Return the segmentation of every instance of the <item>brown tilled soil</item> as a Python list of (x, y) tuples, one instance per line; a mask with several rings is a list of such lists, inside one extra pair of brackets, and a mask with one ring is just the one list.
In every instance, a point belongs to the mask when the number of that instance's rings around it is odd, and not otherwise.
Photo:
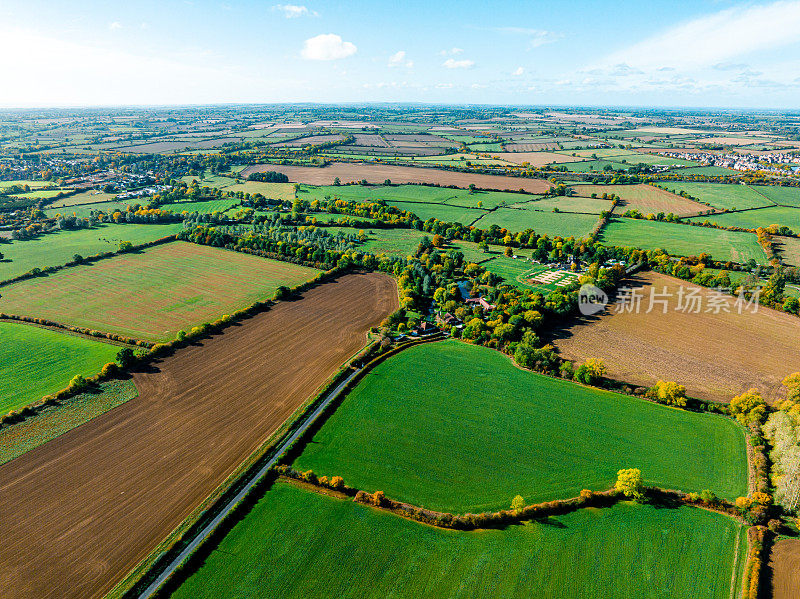
[(800, 540), (783, 539), (777, 542), (772, 548), (769, 565), (772, 571), (772, 599), (797, 599), (800, 595)]
[[(787, 375), (800, 370), (800, 318), (762, 307), (754, 314), (747, 312), (739, 315), (733, 305), (734, 298), (730, 296), (731, 313), (704, 312), (709, 306), (710, 290), (699, 287), (703, 302), (700, 314), (676, 312), (678, 287), (699, 288), (693, 285), (658, 273), (647, 273), (636, 278), (635, 284), (643, 285), (639, 292), (643, 296), (640, 313), (615, 313), (612, 306), (598, 316), (590, 317), (566, 330), (556, 332), (555, 344), (566, 358), (582, 361), (591, 357), (603, 359), (610, 377), (633, 384), (651, 386), (659, 379), (677, 382), (686, 386), (688, 396), (726, 402), (739, 393), (753, 387), (758, 388), (767, 399), (773, 401), (784, 396), (781, 381)], [(668, 311), (663, 315), (660, 303), (647, 315), (651, 288), (661, 294), (665, 288), (674, 295), (668, 299)]]
[(515, 190), (521, 189), (530, 193), (545, 193), (550, 187), (550, 183), (546, 180), (455, 172), (440, 169), (358, 163), (333, 163), (325, 168), (265, 164), (249, 166), (241, 172), (241, 176), (246, 177), (253, 172), (276, 171), (286, 174), (291, 181), (316, 185), (331, 185), (338, 176), (342, 184), (366, 179), (369, 184), (381, 184), (388, 178), (394, 183), (413, 183), (451, 185), (465, 188), (474, 183), (478, 189)]
[(395, 280), (380, 274), (349, 275), (306, 292), (300, 300), (284, 302), (211, 339), (181, 351), (134, 377), (140, 396), (0, 467), (0, 504), (2, 508), (2, 541), (0, 545), (0, 598), (83, 599), (102, 596), (173, 529), (346, 360), (366, 343), (365, 331), (398, 306)]

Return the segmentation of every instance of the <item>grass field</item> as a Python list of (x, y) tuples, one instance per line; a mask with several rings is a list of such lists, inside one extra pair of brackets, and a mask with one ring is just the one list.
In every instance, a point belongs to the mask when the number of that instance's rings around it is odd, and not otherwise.
[(0, 414), (19, 408), (68, 386), (70, 380), (76, 375), (90, 376), (97, 373), (103, 365), (114, 360), (120, 348), (115, 345), (99, 342), (38, 327), (16, 323), (0, 322)]
[(28, 185), (32, 189), (36, 189), (52, 185), (54, 183), (51, 181), (37, 180), (4, 180), (0, 182), (0, 188), (6, 188), (11, 187), (17, 185), (23, 186)]
[(778, 249), (784, 260), (788, 264), (793, 266), (800, 267), (800, 239), (789, 237), (777, 237), (775, 238), (778, 243)]
[(180, 213), (183, 212), (197, 212), (201, 213), (224, 212), (234, 205), (241, 201), (234, 198), (228, 199), (211, 200), (191, 202), (181, 202), (166, 204), (160, 207), (164, 210), (169, 210)]
[(514, 206), (532, 210), (538, 210), (552, 212), (556, 207), (559, 211), (566, 212), (598, 214), (604, 211), (612, 209), (611, 202), (607, 200), (597, 199), (586, 197), (577, 197), (560, 196), (556, 197), (549, 197), (544, 199), (524, 202), (514, 204)]
[(73, 215), (81, 218), (90, 216), (91, 212), (98, 211), (108, 214), (117, 211), (122, 211), (126, 210), (128, 205), (135, 205), (145, 203), (132, 200), (126, 201), (121, 201), (111, 200), (113, 201), (100, 202), (88, 204), (65, 206), (54, 208), (46, 207), (45, 212), (48, 217), (52, 217), (58, 214), (65, 215)]
[(313, 277), (317, 271), (296, 265), (184, 242), (177, 242), (149, 248), (139, 253), (126, 254), (85, 266), (72, 267), (46, 277), (26, 280), (3, 289), (3, 306), (8, 312), (48, 318), (58, 321), (155, 340), (171, 339), (178, 330), (212, 320), (258, 300), (267, 300), (279, 285), (294, 286)]
[(581, 237), (588, 236), (598, 221), (598, 217), (594, 215), (563, 213), (543, 212), (525, 209), (499, 208), (484, 216), (473, 224), (477, 227), (486, 229), (494, 224), (515, 232), (531, 228), (540, 234), (546, 234), (551, 236), (574, 237)]
[(172, 596), (176, 599), (238, 597), (434, 598), (487, 598), (598, 599), (608, 597), (634, 599), (694, 599), (701, 588), (705, 599), (728, 599), (733, 578), (736, 589), (746, 546), (741, 526), (730, 518), (693, 508), (663, 509), (626, 503), (604, 510), (591, 509), (509, 528), (465, 533), (428, 527), (353, 502), (330, 498), (279, 481), (226, 537), (202, 565)]
[(559, 289), (559, 287), (553, 284), (530, 284), (525, 280), (531, 278), (540, 273), (549, 270), (546, 266), (533, 264), (526, 260), (521, 260), (507, 257), (501, 254), (494, 256), (490, 261), (480, 263), (489, 271), (493, 272), (503, 277), (507, 283), (514, 285), (521, 288), (528, 288), (546, 295), (552, 291)]
[(88, 204), (112, 201), (116, 194), (111, 194), (92, 189), (64, 198), (59, 199), (48, 206), (49, 209), (56, 208), (61, 208), (78, 204)]
[(119, 241), (129, 241), (135, 245), (152, 241), (182, 231), (182, 223), (173, 224), (140, 224), (108, 225), (96, 228), (75, 230), (43, 235), (32, 240), (18, 241), (0, 246), (0, 250), (6, 257), (0, 264), (0, 280), (6, 280), (23, 274), (34, 268), (42, 268), (64, 264), (73, 259), (74, 253), (85, 257), (104, 252), (117, 251)]
[(725, 227), (731, 226), (754, 229), (761, 227), (766, 227), (772, 224), (777, 224), (789, 227), (793, 232), (800, 233), (800, 208), (782, 207), (775, 206), (759, 209), (702, 216), (686, 219), (695, 222), (702, 222), (709, 221)]
[(137, 396), (135, 384), (129, 380), (112, 380), (100, 384), (98, 388), (75, 396), (64, 402), (44, 408), (39, 413), (13, 425), (0, 430), (0, 464), (5, 463), (41, 445)]
[(640, 467), (647, 483), (694, 492), (707, 488), (730, 500), (746, 492), (747, 470), (744, 437), (737, 424), (720, 417), (689, 413), (517, 369), (502, 353), (452, 340), (409, 349), (377, 366), (343, 402), (297, 459), (294, 467), (330, 476), (339, 474), (352, 486), (372, 491), (379, 489), (391, 497), (447, 512), (476, 512), (506, 508), (517, 493), (530, 503), (577, 495), (582, 488), (597, 490), (611, 487), (620, 468)]
[(800, 207), (800, 188), (796, 187), (762, 186), (753, 186), (752, 189), (765, 196), (772, 201), (779, 205)]
[(234, 178), (217, 175), (207, 175), (202, 178), (190, 176), (186, 176), (181, 179), (190, 184), (196, 179), (200, 186), (215, 187), (226, 191), (235, 192), (239, 191), (252, 194), (260, 193), (267, 198), (291, 201), (295, 199), (294, 184), (288, 183), (270, 183), (254, 181), (248, 181), (243, 177), (240, 184)]
[(639, 219), (613, 218), (602, 231), (601, 242), (608, 245), (649, 249), (663, 249), (672, 254), (679, 255), (698, 255), (705, 252), (710, 254), (714, 259), (723, 261), (746, 262), (752, 258), (757, 262), (763, 264), (767, 263), (767, 257), (754, 234), (746, 232), (737, 232)]
[(662, 186), (669, 190), (676, 192), (685, 191), (690, 195), (718, 209), (742, 209), (764, 207), (774, 205), (770, 201), (749, 186), (734, 184), (700, 183), (677, 182), (664, 182)]

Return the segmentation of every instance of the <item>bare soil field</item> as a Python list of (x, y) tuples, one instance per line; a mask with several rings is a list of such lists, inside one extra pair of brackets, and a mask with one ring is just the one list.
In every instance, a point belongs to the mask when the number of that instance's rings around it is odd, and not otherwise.
[(318, 144), (343, 140), (345, 136), (338, 134), (330, 134), (326, 135), (319, 135), (299, 138), (283, 142), (280, 142), (272, 144), (276, 147), (300, 147), (307, 144), (316, 145)]
[[(642, 298), (639, 313), (615, 313), (613, 305), (598, 316), (590, 317), (566, 330), (556, 332), (554, 342), (566, 358), (582, 361), (590, 357), (603, 359), (610, 377), (633, 384), (651, 386), (659, 379), (673, 381), (686, 386), (688, 396), (723, 402), (752, 387), (758, 388), (767, 399), (773, 401), (783, 397), (782, 379), (787, 375), (800, 370), (800, 318), (762, 307), (754, 314), (746, 311), (739, 315), (730, 296), (731, 313), (706, 313), (711, 290), (699, 288), (703, 299), (700, 314), (676, 311), (678, 287), (699, 287), (658, 273), (646, 273), (637, 277), (629, 284), (639, 285)], [(662, 304), (654, 304), (653, 310), (648, 314), (651, 287), (657, 293), (663, 293), (665, 287), (669, 294), (667, 311), (664, 315)]]
[(592, 193), (596, 193), (599, 198), (605, 193), (618, 195), (621, 199), (614, 214), (622, 214), (628, 210), (635, 209), (646, 215), (651, 213), (656, 214), (663, 211), (666, 215), (671, 212), (677, 216), (691, 215), (710, 210), (707, 206), (650, 185), (640, 184), (636, 185), (579, 185), (572, 187), (580, 197), (590, 197)]
[(777, 542), (772, 549), (769, 564), (772, 571), (772, 599), (797, 599), (800, 595), (800, 540), (783, 539)]
[(530, 193), (545, 193), (550, 187), (550, 183), (545, 180), (457, 172), (438, 169), (355, 163), (333, 163), (325, 168), (314, 167), (288, 166), (273, 164), (252, 165), (242, 171), (241, 176), (245, 178), (253, 172), (276, 171), (287, 175), (290, 181), (318, 185), (331, 185), (338, 176), (342, 184), (364, 179), (373, 184), (381, 184), (388, 178), (394, 183), (413, 183), (451, 185), (466, 188), (472, 183), (479, 189), (516, 190), (522, 189)]
[(355, 352), (365, 344), (367, 330), (398, 306), (395, 280), (383, 274), (352, 274), (306, 292), (300, 300), (283, 302), (220, 335), (184, 349), (134, 377), (139, 396), (0, 467), (0, 500), (3, 506), (3, 542), (0, 546), (0, 595), (5, 599), (86, 599), (100, 597), (144, 557)]

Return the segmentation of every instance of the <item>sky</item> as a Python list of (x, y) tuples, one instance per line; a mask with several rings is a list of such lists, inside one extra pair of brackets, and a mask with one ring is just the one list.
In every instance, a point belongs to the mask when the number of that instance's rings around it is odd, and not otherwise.
[(123, 3), (92, 0), (0, 0), (0, 107), (49, 106), (306, 102), (410, 102), (471, 104), (765, 108), (800, 109), (800, 0), (740, 3), (723, 0), (623, 0), (615, 1), (583, 0), (494, 2), (459, 0), (389, 2), (380, 0), (350, 2), (289, 0), (287, 4), (248, 0), (129, 0)]

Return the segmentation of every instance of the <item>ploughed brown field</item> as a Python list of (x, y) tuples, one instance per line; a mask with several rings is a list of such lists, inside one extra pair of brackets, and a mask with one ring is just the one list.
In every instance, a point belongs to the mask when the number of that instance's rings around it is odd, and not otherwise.
[(523, 190), (530, 193), (544, 193), (551, 187), (547, 180), (456, 172), (441, 169), (355, 163), (333, 163), (326, 167), (309, 167), (268, 164), (252, 165), (242, 171), (241, 176), (245, 177), (254, 172), (276, 171), (286, 174), (291, 181), (316, 185), (331, 185), (337, 176), (343, 184), (366, 179), (369, 184), (382, 184), (387, 178), (396, 184), (407, 183), (436, 184), (445, 186), (454, 185), (466, 189), (471, 183), (481, 189), (507, 190)]
[(791, 539), (784, 539), (777, 542), (771, 550), (770, 565), (772, 572), (772, 599), (797, 599), (800, 595), (800, 541)]
[(393, 278), (375, 273), (348, 275), (304, 293), (301, 299), (283, 303), (199, 344), (184, 349), (158, 363), (152, 372), (137, 373), (134, 377), (140, 396), (0, 467), (0, 501), (3, 527), (0, 548), (0, 598), (82, 599), (102, 596), (142, 559), (350, 357), (366, 343), (366, 330), (398, 307), (397, 290)]
[[(743, 391), (753, 387), (758, 388), (767, 399), (773, 401), (783, 397), (782, 379), (787, 375), (800, 370), (800, 321), (797, 317), (762, 307), (755, 314), (747, 312), (739, 314), (733, 306), (734, 298), (728, 295), (732, 312), (715, 314), (707, 311), (711, 291), (658, 273), (646, 273), (635, 278), (630, 286), (639, 285), (643, 296), (640, 313), (615, 313), (612, 305), (599, 315), (585, 319), (565, 331), (556, 332), (555, 344), (566, 358), (582, 361), (591, 357), (603, 359), (610, 377), (633, 384), (651, 386), (659, 379), (677, 382), (686, 386), (688, 395), (704, 399), (726, 402)], [(682, 285), (687, 288), (699, 288), (703, 300), (700, 314), (676, 312), (678, 288)], [(658, 293), (663, 293), (665, 285), (672, 295), (665, 315), (661, 304), (654, 304), (653, 310), (647, 315), (651, 286)]]

